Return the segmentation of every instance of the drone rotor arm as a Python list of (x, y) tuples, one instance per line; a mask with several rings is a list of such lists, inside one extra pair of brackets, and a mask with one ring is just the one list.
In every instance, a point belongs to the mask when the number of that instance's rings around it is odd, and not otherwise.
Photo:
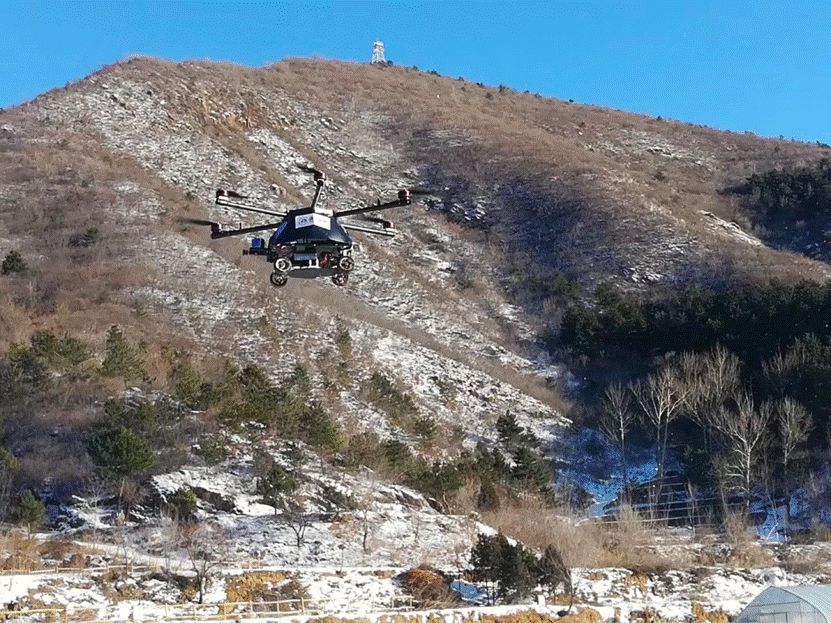
[(271, 223), (229, 230), (224, 230), (212, 231), (211, 236), (212, 239), (216, 239), (253, 233), (277, 228), (283, 221)]
[(396, 200), (378, 204), (336, 212), (334, 215), (335, 217), (348, 216), (365, 213), (384, 210), (397, 207), (401, 207), (411, 205), (412, 201), (409, 190), (401, 190), (398, 194), (398, 199)]
[(218, 196), (215, 203), (219, 206), (224, 208), (245, 211), (279, 217), (285, 217), (287, 213), (260, 208), (237, 202), (231, 201), (224, 197)]
[(342, 227), (347, 230), (381, 236), (391, 238), (395, 236), (397, 232), (394, 228), (387, 228), (383, 229), (371, 227), (367, 227), (345, 223), (341, 223)]

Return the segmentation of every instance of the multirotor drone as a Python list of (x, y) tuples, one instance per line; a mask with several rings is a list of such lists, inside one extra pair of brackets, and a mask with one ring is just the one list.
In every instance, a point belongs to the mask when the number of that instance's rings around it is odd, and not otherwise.
[(211, 239), (243, 235), (269, 230), (273, 230), (267, 241), (261, 237), (255, 237), (243, 254), (263, 256), (274, 267), (270, 277), (271, 284), (277, 287), (285, 286), (289, 278), (312, 278), (329, 276), (336, 285), (344, 287), (355, 264), (352, 255), (354, 241), (346, 231), (353, 231), (391, 238), (398, 233), (391, 221), (377, 217), (366, 217), (367, 221), (378, 223), (380, 227), (363, 225), (339, 220), (346, 217), (411, 205), (413, 196), (433, 194), (428, 191), (417, 189), (403, 189), (398, 191), (397, 199), (384, 203), (337, 211), (319, 206), (321, 194), (327, 179), (322, 171), (303, 165), (297, 165), (303, 170), (313, 175), (315, 190), (311, 206), (282, 212), (258, 207), (245, 202), (248, 197), (231, 190), (220, 189), (216, 191), (215, 204), (226, 209), (245, 211), (277, 217), (281, 220), (262, 224), (226, 230), (217, 222), (198, 219), (181, 219), (186, 222), (211, 226)]

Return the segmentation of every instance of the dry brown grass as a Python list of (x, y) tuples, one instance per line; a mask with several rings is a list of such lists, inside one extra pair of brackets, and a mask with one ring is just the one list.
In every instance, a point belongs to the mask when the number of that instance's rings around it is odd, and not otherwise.
[(272, 596), (270, 595), (272, 587), (285, 581), (288, 576), (281, 572), (258, 571), (243, 573), (237, 576), (226, 578), (226, 601), (231, 602), (256, 601), (270, 600)]
[(481, 623), (551, 623), (558, 621), (565, 623), (602, 623), (603, 619), (599, 612), (591, 608), (576, 609), (573, 613), (561, 617), (557, 617), (532, 610), (522, 611), (505, 615), (497, 615), (483, 614), (477, 619), (467, 619)]
[[(467, 615), (461, 618), (461, 623), (553, 623), (557, 622), (566, 623), (602, 623), (603, 619), (599, 612), (591, 608), (581, 608), (568, 615), (560, 617), (540, 613), (534, 610), (525, 610), (503, 615), (483, 614)], [(393, 614), (379, 616), (375, 623), (444, 623), (447, 619), (439, 615), (430, 615), (425, 619), (422, 615)], [(365, 618), (344, 618), (332, 616), (308, 619), (310, 623), (371, 623)]]
[(413, 597), (419, 608), (443, 608), (450, 607), (458, 602), (449, 588), (448, 581), (437, 571), (428, 567), (419, 567), (405, 572), (400, 579), (402, 588)]
[(673, 619), (668, 619), (659, 614), (658, 611), (653, 608), (646, 608), (643, 610), (635, 610), (630, 612), (629, 617), (629, 621), (632, 623), (668, 623)]
[(725, 612), (722, 609), (708, 610), (698, 603), (692, 603), (692, 623), (730, 623), (730, 616)]
[[(624, 509), (616, 522), (604, 523), (569, 516), (561, 510), (554, 511), (534, 499), (524, 499), (513, 505), (505, 505), (497, 511), (482, 513), (483, 522), (533, 547), (543, 549), (549, 544), (555, 544), (560, 550), (566, 565), (570, 567), (624, 567), (643, 573), (649, 573), (672, 568), (677, 569), (690, 567), (696, 563), (692, 554), (682, 548), (672, 552), (671, 556), (661, 552), (672, 542), (671, 534), (645, 522), (639, 515), (630, 509)], [(660, 534), (662, 539), (660, 545), (655, 538)]]
[(4, 570), (32, 570), (42, 568), (42, 563), (38, 541), (32, 537), (17, 531), (9, 531), (0, 534), (0, 564)]
[(755, 528), (749, 524), (746, 515), (739, 511), (731, 511), (726, 515), (723, 526), (725, 538), (730, 548), (727, 560), (728, 565), (738, 568), (754, 568), (771, 566), (774, 561), (771, 552), (763, 547), (756, 536)]

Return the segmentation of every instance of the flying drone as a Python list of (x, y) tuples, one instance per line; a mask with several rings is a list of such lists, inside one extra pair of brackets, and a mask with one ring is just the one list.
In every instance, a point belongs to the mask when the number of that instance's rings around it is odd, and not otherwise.
[(280, 218), (273, 222), (227, 230), (217, 222), (198, 219), (181, 219), (189, 223), (211, 226), (211, 239), (216, 239), (273, 230), (267, 242), (263, 237), (254, 237), (242, 254), (263, 256), (274, 267), (270, 277), (271, 284), (277, 287), (285, 286), (289, 278), (312, 278), (329, 276), (337, 286), (345, 286), (355, 265), (352, 253), (354, 241), (347, 232), (353, 231), (391, 238), (398, 233), (390, 220), (367, 216), (366, 221), (378, 223), (380, 227), (340, 221), (341, 218), (411, 205), (413, 196), (433, 194), (429, 191), (414, 189), (399, 189), (396, 200), (334, 212), (319, 205), (321, 194), (327, 179), (322, 171), (303, 165), (297, 165), (303, 170), (313, 175), (315, 190), (311, 206), (282, 212), (247, 204), (248, 197), (231, 190), (220, 189), (216, 191), (215, 204), (225, 209), (245, 211)]

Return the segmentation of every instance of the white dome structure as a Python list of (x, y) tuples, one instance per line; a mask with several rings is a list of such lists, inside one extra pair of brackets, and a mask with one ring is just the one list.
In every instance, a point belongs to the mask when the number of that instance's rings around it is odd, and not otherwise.
[(800, 585), (796, 586), (772, 586), (767, 588), (748, 604), (736, 618), (735, 623), (831, 623), (831, 585)]

